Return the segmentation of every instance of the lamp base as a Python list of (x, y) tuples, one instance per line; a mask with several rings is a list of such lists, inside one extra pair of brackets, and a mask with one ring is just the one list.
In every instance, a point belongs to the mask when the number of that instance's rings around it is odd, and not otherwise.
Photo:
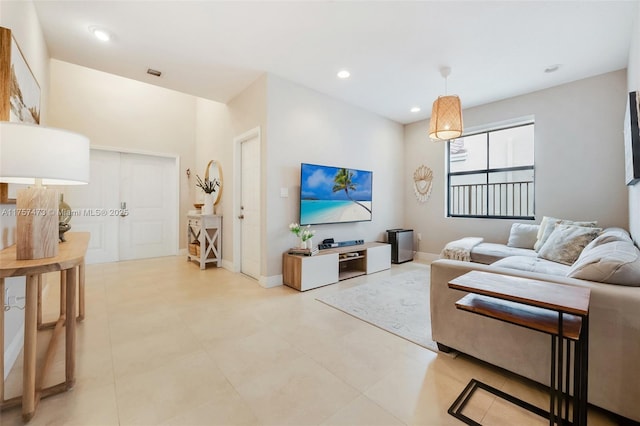
[(58, 210), (58, 191), (39, 186), (19, 190), (16, 201), (16, 214), (17, 234), (16, 251), (18, 260), (29, 260), (53, 257), (58, 254), (59, 223)]

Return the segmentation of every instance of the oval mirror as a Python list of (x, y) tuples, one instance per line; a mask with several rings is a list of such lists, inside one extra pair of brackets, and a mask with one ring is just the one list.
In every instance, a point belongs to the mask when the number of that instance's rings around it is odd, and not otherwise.
[(214, 195), (214, 205), (216, 205), (220, 202), (221, 198), (222, 191), (223, 185), (223, 180), (222, 169), (219, 163), (214, 160), (210, 160), (208, 164), (205, 171), (205, 180), (213, 180), (218, 179), (219, 185)]

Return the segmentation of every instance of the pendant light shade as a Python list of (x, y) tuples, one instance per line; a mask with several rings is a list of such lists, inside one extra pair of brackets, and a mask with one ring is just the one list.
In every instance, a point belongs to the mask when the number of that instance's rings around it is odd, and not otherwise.
[(463, 132), (463, 124), (460, 98), (456, 95), (447, 95), (447, 78), (451, 71), (450, 67), (442, 67), (440, 70), (442, 76), (445, 80), (445, 95), (437, 98), (433, 104), (429, 127), (429, 138), (435, 141), (439, 140), (444, 141), (457, 138), (461, 136)]
[(429, 138), (436, 140), (448, 140), (457, 138), (462, 135), (463, 129), (461, 106), (460, 98), (455, 95), (450, 95), (446, 96), (440, 96), (434, 101), (431, 116), (429, 130)]

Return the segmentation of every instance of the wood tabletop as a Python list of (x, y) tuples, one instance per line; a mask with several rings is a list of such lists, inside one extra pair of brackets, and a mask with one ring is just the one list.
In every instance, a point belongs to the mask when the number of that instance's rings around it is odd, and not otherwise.
[(89, 243), (90, 233), (86, 232), (68, 232), (64, 235), (67, 241), (59, 244), (59, 252), (57, 256), (48, 258), (31, 260), (16, 260), (16, 246), (14, 245), (6, 248), (0, 251), (0, 278), (4, 278), (18, 276), (32, 275), (50, 272), (65, 270), (82, 263)]
[[(558, 335), (558, 312), (533, 306), (524, 305), (506, 300), (475, 294), (468, 294), (456, 302), (456, 307), (459, 309), (535, 330), (553, 335)], [(582, 325), (582, 318), (571, 314), (563, 314), (563, 322), (562, 333), (564, 337), (576, 341), (579, 339)]]
[(449, 287), (455, 289), (487, 296), (503, 300), (507, 300), (550, 310), (584, 316), (589, 314), (590, 289), (586, 288), (498, 274), (479, 271), (471, 271), (450, 281)]

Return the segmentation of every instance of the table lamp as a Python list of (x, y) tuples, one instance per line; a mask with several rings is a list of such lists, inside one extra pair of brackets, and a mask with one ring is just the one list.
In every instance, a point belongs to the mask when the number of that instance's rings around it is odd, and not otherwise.
[(18, 260), (27, 260), (53, 257), (58, 254), (59, 223), (58, 212), (58, 190), (46, 188), (42, 185), (70, 185), (85, 184), (89, 182), (89, 140), (85, 136), (64, 130), (42, 126), (13, 122), (0, 121), (0, 182), (35, 185), (19, 191), (16, 198), (16, 251)]

